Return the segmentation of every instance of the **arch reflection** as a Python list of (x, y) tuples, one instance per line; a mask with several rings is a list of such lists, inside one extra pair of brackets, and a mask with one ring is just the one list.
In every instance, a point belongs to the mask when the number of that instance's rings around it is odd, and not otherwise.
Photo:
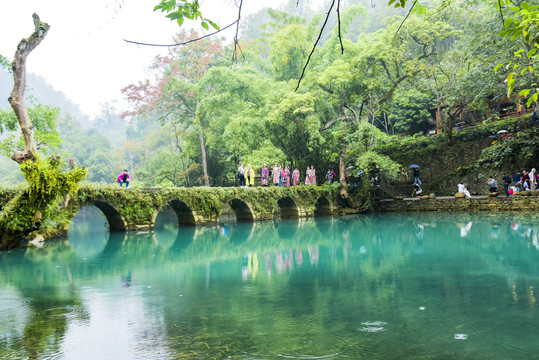
[(71, 248), (80, 258), (87, 258), (95, 256), (101, 253), (106, 246), (109, 239), (109, 223), (105, 215), (100, 209), (95, 206), (83, 206), (72, 219), (68, 232), (68, 240)]

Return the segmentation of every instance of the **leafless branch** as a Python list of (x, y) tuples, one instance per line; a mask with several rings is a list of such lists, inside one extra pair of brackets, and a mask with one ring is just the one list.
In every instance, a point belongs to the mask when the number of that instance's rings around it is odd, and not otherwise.
[(158, 44), (144, 43), (132, 41), (124, 39), (122, 39), (126, 42), (138, 45), (146, 46), (165, 47), (181, 46), (184, 45), (194, 42), (199, 41), (205, 38), (212, 36), (225, 30), (231, 27), (240, 21), (239, 20), (239, 19), (232, 23), (227, 26), (212, 33), (204, 35), (204, 36), (184, 42), (180, 43), (170, 44)]
[(243, 54), (241, 50), (241, 48), (238, 41), (239, 27), (240, 23), (243, 0), (240, 0), (240, 2), (238, 6), (238, 16), (236, 22), (236, 33), (234, 39), (234, 46), (233, 59), (235, 60), (237, 57), (238, 48), (239, 48), (239, 52)]
[(344, 54), (344, 47), (342, 41), (341, 27), (340, 12), (340, 1), (342, 0), (338, 0), (337, 4), (337, 8), (338, 26), (338, 35), (341, 48), (341, 54)]
[(399, 32), (404, 23), (407, 19), (411, 13), (413, 9), (417, 3), (417, 0), (414, 0), (414, 1), (408, 13), (401, 23), (399, 27), (396, 32), (397, 33)]
[(321, 37), (324, 29), (327, 23), (332, 10), (335, 3), (335, 0), (333, 0), (331, 5), (324, 22), (321, 28), (317, 39), (311, 51), (303, 68), (302, 71), (300, 78), (299, 78), (297, 86), (294, 91), (298, 90), (305, 73), (305, 71), (310, 61), (311, 57), (314, 52)]

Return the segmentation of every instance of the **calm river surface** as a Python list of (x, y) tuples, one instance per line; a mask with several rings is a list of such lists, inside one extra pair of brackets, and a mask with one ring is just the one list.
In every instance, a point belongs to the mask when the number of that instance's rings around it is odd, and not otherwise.
[(394, 359), (539, 359), (539, 305), (536, 298), (539, 287), (539, 218), (530, 215), (412, 214), (304, 219), (208, 227), (178, 228), (166, 213), (159, 215), (156, 232), (146, 234), (108, 234), (102, 216), (90, 213), (76, 217), (67, 239), (49, 243), (43, 249), (29, 248), (0, 253), (0, 359)]

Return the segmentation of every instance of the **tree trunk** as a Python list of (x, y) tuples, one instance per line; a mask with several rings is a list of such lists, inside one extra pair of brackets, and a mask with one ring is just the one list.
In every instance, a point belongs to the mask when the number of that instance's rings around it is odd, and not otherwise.
[(25, 145), (23, 152), (18, 151), (13, 154), (11, 158), (15, 161), (19, 163), (29, 160), (36, 160), (37, 145), (32, 126), (26, 107), (24, 98), (26, 82), (26, 60), (29, 53), (39, 45), (46, 35), (50, 27), (47, 23), (41, 22), (38, 15), (34, 13), (33, 18), (35, 30), (28, 39), (23, 39), (19, 42), (12, 65), (14, 84), (13, 90), (8, 100), (14, 111), (23, 134)]
[(345, 148), (343, 148), (339, 156), (339, 177), (340, 191), (340, 195), (345, 202), (348, 207), (352, 209), (357, 209), (357, 205), (355, 203), (350, 197), (348, 191), (348, 185), (345, 174), (346, 168), (344, 157)]
[(207, 168), (207, 160), (205, 147), (204, 140), (203, 131), (204, 129), (199, 117), (198, 111), (197, 110), (196, 115), (197, 121), (199, 125), (199, 137), (201, 149), (202, 162), (204, 179), (204, 186), (208, 187), (210, 186), (208, 173)]

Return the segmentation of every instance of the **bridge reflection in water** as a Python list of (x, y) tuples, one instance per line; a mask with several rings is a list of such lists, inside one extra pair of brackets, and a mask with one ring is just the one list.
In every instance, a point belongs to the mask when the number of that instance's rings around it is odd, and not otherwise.
[(296, 218), (335, 214), (338, 208), (339, 196), (338, 188), (327, 186), (300, 186), (289, 188), (182, 188), (160, 189), (139, 189), (127, 190), (116, 188), (108, 188), (104, 191), (98, 188), (81, 189), (78, 196), (73, 198), (68, 207), (69, 214), (76, 214), (78, 210), (87, 206), (94, 206), (101, 210), (107, 220), (110, 231), (151, 230), (156, 226), (157, 216), (165, 209), (172, 209), (180, 226), (214, 224), (225, 221), (250, 221)]
[(209, 226), (179, 226), (175, 210), (167, 209), (158, 214), (153, 232), (108, 233), (103, 215), (79, 217), (82, 222), (97, 220), (92, 226), (73, 224), (68, 239), (47, 242), (42, 249), (26, 248), (0, 253), (0, 324), (0, 358), (94, 358), (105, 359), (232, 358), (243, 359), (314, 358), (337, 359), (382, 358), (416, 359), (430, 353), (432, 358), (508, 359), (513, 357), (518, 344), (518, 358), (534, 358), (538, 346), (539, 316), (535, 290), (539, 285), (539, 229), (537, 217), (514, 214), (418, 214), (284, 219), (262, 222), (235, 222)]

